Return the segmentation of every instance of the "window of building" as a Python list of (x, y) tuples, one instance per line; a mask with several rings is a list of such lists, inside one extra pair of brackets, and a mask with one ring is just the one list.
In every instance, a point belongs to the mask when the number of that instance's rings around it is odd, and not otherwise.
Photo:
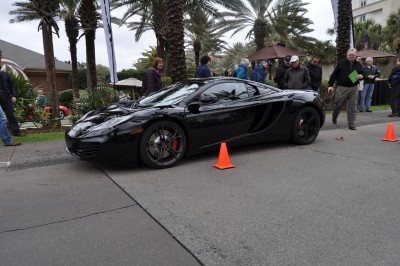
[(361, 7), (367, 6), (366, 5), (366, 0), (362, 0), (360, 1)]
[(365, 21), (366, 19), (366, 15), (364, 14), (362, 15), (360, 15), (360, 21)]

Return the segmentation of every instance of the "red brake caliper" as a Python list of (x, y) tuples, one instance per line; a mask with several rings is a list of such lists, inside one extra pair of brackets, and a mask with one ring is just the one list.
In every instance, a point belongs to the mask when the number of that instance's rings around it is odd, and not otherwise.
[(177, 151), (177, 147), (178, 143), (177, 139), (174, 139), (171, 143), (171, 148), (173, 151)]

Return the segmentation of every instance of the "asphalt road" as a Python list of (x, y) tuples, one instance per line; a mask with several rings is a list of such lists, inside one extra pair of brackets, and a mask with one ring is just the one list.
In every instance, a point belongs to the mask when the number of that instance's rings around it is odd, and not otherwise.
[[(375, 112), (370, 115), (359, 115), (357, 131), (348, 130), (343, 116), (337, 126), (332, 126), (328, 115), (327, 122), (316, 141), (312, 145), (298, 146), (286, 143), (265, 144), (229, 150), (230, 160), (237, 167), (226, 170), (219, 170), (211, 166), (217, 161), (217, 154), (211, 153), (186, 159), (176, 167), (164, 170), (152, 170), (144, 167), (132, 168), (119, 168), (82, 162), (69, 157), (54, 164), (49, 162), (56, 158), (64, 158), (61, 153), (51, 157), (41, 156), (41, 149), (27, 146), (27, 151), (14, 154), (15, 164), (11, 163), (6, 172), (0, 172), (0, 265), (52, 265), (56, 264), (139, 265), (400, 265), (400, 215), (399, 142), (382, 142), (389, 122), (393, 123), (396, 132), (400, 132), (400, 119), (389, 120), (384, 113)], [(35, 159), (26, 158), (28, 150), (35, 155)], [(53, 147), (63, 144), (58, 142), (47, 145)]]

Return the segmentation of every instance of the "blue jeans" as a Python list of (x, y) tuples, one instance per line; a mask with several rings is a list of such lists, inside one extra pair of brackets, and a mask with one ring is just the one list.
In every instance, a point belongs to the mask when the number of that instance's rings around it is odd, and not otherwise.
[(3, 110), (0, 105), (0, 137), (2, 140), (3, 144), (9, 144), (13, 141), (12, 140), (7, 127), (7, 121), (6, 116)]
[(362, 91), (361, 92), (360, 111), (364, 111), (364, 107), (367, 110), (369, 110), (371, 105), (372, 98), (374, 90), (374, 83), (365, 83), (364, 81), (364, 86)]

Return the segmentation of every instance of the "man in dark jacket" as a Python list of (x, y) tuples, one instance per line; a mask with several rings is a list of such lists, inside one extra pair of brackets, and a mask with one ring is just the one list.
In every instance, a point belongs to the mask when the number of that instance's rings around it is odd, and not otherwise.
[[(0, 75), (0, 104), (8, 120), (14, 136), (23, 136), (23, 134), (20, 130), (18, 122), (14, 114), (13, 105), (16, 102), (17, 92), (12, 79), (7, 72), (1, 70)], [(0, 49), (0, 63), (1, 65), (2, 52)]]
[(347, 117), (349, 129), (356, 130), (356, 126), (355, 122), (356, 118), (357, 110), (358, 86), (359, 80), (363, 79), (362, 70), (362, 65), (355, 60), (357, 50), (351, 47), (347, 52), (347, 59), (342, 61), (337, 64), (329, 79), (328, 84), (328, 93), (333, 92), (333, 86), (335, 82), (337, 85), (334, 98), (334, 109), (332, 115), (332, 120), (333, 124), (337, 124), (337, 118), (343, 105), (347, 103)]
[(310, 84), (311, 88), (315, 91), (318, 91), (321, 86), (322, 76), (322, 69), (319, 65), (320, 61), (318, 57), (313, 57), (309, 62), (307, 65), (308, 70), (310, 75)]
[(396, 81), (398, 82), (393, 81), (395, 75), (400, 75), (400, 58), (397, 58), (396, 63), (396, 67), (393, 68), (390, 74), (388, 79), (390, 90), (390, 103), (392, 111), (388, 116), (389, 117), (396, 117), (400, 116), (400, 80)]
[(290, 68), (285, 72), (283, 82), (284, 89), (292, 89), (297, 90), (310, 89), (310, 77), (309, 72), (307, 68), (301, 65), (299, 57), (297, 55), (293, 55), (291, 58), (290, 62), (291, 64), (291, 68)]
[(275, 83), (277, 83), (277, 84), (280, 89), (284, 89), (284, 85), (283, 81), (286, 70), (290, 68), (290, 63), (291, 55), (286, 55), (284, 58), (283, 64), (276, 70), (276, 73), (274, 79)]
[(266, 77), (266, 75), (265, 70), (269, 68), (271, 68), (270, 67), (272, 63), (268, 60), (261, 60), (261, 61), (255, 69), (251, 72), (251, 77), (249, 78), (253, 81), (255, 81), (261, 83), (265, 83)]
[(195, 73), (195, 78), (207, 78), (212, 76), (211, 72), (209, 68), (212, 62), (210, 57), (208, 56), (202, 56), (200, 60), (201, 65), (198, 67)]

